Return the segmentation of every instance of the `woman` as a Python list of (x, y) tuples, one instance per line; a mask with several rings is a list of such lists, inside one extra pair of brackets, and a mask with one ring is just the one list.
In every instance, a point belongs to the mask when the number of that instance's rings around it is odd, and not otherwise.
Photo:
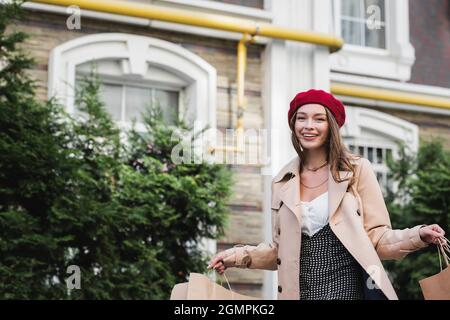
[(392, 230), (388, 212), (376, 177), (368, 160), (349, 153), (342, 141), (339, 130), (345, 122), (345, 109), (343, 104), (330, 94), (321, 90), (310, 90), (296, 95), (289, 105), (288, 118), (293, 144), (298, 156), (285, 166), (272, 181), (272, 230), (273, 240), (271, 244), (262, 243), (257, 246), (239, 246), (217, 253), (207, 267), (215, 269), (221, 274), (229, 267), (278, 270), (278, 299), (398, 299), (396, 294), (381, 263), (381, 259), (401, 259), (409, 253), (437, 242), (445, 233), (439, 225), (421, 225), (401, 230)]

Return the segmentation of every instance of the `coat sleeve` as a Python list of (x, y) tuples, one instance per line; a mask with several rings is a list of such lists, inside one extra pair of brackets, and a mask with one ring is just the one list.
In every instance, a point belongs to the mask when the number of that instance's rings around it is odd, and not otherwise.
[(362, 204), (362, 214), (364, 221), (364, 227), (379, 256), (383, 260), (394, 259), (398, 260), (403, 258), (409, 253), (429, 245), (421, 240), (419, 233), (420, 225), (411, 228), (399, 229), (392, 229), (389, 214), (379, 185), (371, 164), (367, 159), (362, 158), (357, 188)]
[[(247, 268), (254, 269), (277, 270), (277, 265), (278, 249), (279, 235), (276, 231), (278, 223), (278, 213), (279, 207), (272, 206), (271, 210), (272, 224), (272, 242), (268, 244), (266, 243), (261, 243), (256, 246), (248, 245), (239, 245), (227, 250), (230, 254), (225, 258), (223, 259), (225, 266), (230, 267)], [(274, 183), (272, 180), (272, 200), (274, 197)]]

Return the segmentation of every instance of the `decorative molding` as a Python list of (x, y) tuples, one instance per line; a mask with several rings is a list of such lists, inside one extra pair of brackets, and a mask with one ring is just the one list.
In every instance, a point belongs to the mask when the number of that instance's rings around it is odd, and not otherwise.
[(213, 67), (200, 57), (180, 46), (166, 41), (142, 36), (118, 33), (106, 33), (85, 36), (67, 42), (53, 49), (49, 61), (49, 70), (48, 91), (49, 98), (54, 96), (65, 106), (69, 112), (73, 112), (76, 67), (87, 62), (113, 59), (122, 61), (124, 76), (145, 80), (147, 69), (152, 66), (168, 71), (183, 80), (186, 84), (184, 90), (186, 95), (184, 109), (188, 121), (198, 120), (203, 124), (215, 129), (216, 123), (216, 71)]
[(262, 21), (270, 23), (272, 20), (272, 15), (270, 11), (263, 9), (249, 7), (220, 2), (204, 0), (158, 0), (153, 2), (155, 4), (170, 7), (184, 9), (191, 9), (199, 10), (205, 12), (217, 14), (221, 14), (235, 17), (255, 20)]
[(355, 140), (363, 141), (367, 144), (382, 147), (391, 147), (396, 149), (396, 143), (401, 141), (407, 144), (413, 152), (417, 152), (419, 145), (419, 131), (418, 126), (414, 124), (394, 116), (378, 111), (370, 109), (358, 107), (346, 107), (346, 124), (341, 128), (341, 133), (345, 141), (351, 141)]
[[(422, 94), (431, 96), (437, 98), (450, 99), (450, 89), (446, 88), (408, 83), (400, 82), (391, 80), (368, 78), (363, 76), (349, 75), (333, 72), (332, 71), (330, 79), (332, 83), (339, 83), (362, 86), (380, 89), (393, 90), (413, 94)], [(339, 96), (343, 102), (366, 106), (372, 106), (384, 108), (428, 113), (433, 114), (440, 114), (448, 116), (450, 115), (450, 110), (446, 110), (441, 108), (426, 107), (417, 105), (403, 104), (384, 101), (372, 100), (353, 97)]]

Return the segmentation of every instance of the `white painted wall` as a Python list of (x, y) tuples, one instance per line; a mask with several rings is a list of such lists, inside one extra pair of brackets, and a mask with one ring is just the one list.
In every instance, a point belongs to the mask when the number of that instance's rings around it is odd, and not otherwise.
[[(271, 181), (273, 176), (291, 159), (297, 155), (291, 144), (290, 133), (287, 120), (287, 114), (290, 100), (299, 92), (312, 88), (329, 90), (330, 73), (328, 48), (291, 41), (271, 40), (265, 50), (263, 58), (263, 66), (264, 82), (263, 93), (265, 124), (270, 133), (269, 151), (270, 157), (270, 163), (262, 170), (265, 175), (263, 208), (264, 212), (264, 233), (266, 242), (271, 242), (272, 237), (271, 230)], [(327, 0), (285, 0), (283, 1), (269, 1), (267, 10), (271, 11), (274, 24), (294, 28), (327, 33), (330, 29), (331, 17), (331, 3)], [(265, 271), (264, 288), (264, 299), (277, 299), (277, 276), (275, 271)]]

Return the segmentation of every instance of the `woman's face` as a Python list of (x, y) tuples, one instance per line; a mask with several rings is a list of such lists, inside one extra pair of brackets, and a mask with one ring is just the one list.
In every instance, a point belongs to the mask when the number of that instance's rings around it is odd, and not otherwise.
[(329, 125), (326, 114), (325, 107), (318, 104), (307, 104), (300, 107), (297, 111), (295, 117), (295, 133), (303, 148), (304, 149), (315, 149), (324, 146), (327, 140), (329, 133)]

